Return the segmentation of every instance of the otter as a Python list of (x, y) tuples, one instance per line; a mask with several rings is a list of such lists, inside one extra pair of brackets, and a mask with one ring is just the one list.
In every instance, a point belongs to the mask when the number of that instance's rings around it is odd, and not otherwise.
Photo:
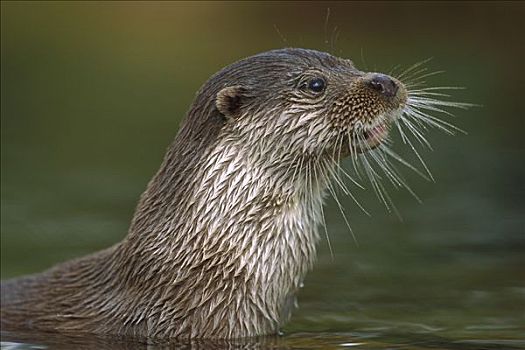
[(94, 254), (60, 264), (44, 272), (1, 282), (1, 329), (29, 329), (58, 332), (79, 332), (164, 338), (234, 338), (273, 334), (289, 319), (297, 293), (307, 272), (314, 264), (324, 201), (332, 179), (343, 158), (361, 156), (385, 145), (392, 126), (416, 117), (423, 124), (424, 105), (433, 106), (423, 93), (410, 95), (406, 86), (398, 79), (381, 73), (362, 72), (349, 60), (311, 49), (287, 48), (261, 53), (241, 60), (220, 70), (201, 87), (160, 167), (140, 199), (126, 237), (116, 245)]

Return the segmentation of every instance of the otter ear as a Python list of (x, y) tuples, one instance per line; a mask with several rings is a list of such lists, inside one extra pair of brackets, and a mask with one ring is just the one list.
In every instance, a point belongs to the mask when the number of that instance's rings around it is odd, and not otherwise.
[(229, 117), (236, 117), (239, 113), (244, 101), (245, 95), (245, 89), (241, 86), (232, 86), (230, 87), (226, 87), (219, 91), (216, 97), (216, 107), (224, 116)]

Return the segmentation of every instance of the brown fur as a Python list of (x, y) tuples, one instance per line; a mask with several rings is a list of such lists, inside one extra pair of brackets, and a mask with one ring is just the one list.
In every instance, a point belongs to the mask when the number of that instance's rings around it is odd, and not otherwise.
[[(2, 282), (2, 329), (26, 328), (53, 331), (68, 331), (158, 337), (187, 337), (230, 338), (275, 333), (288, 318), (296, 291), (314, 260), (320, 211), (327, 178), (309, 178), (302, 171), (308, 162), (336, 149), (342, 135), (356, 123), (372, 123), (376, 115), (399, 107), (401, 101), (384, 98), (366, 87), (367, 75), (355, 69), (350, 61), (312, 50), (285, 49), (268, 52), (239, 61), (216, 74), (201, 88), (159, 170), (141, 197), (126, 238), (115, 246), (89, 256), (63, 263), (43, 273)], [(320, 74), (327, 79), (326, 93), (321, 96), (305, 90), (301, 80)]]

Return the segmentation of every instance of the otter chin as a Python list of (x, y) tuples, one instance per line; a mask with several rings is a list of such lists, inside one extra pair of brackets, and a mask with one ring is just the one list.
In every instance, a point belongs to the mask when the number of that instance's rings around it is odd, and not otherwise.
[(140, 198), (126, 237), (120, 242), (102, 251), (60, 264), (44, 272), (1, 282), (1, 330), (20, 329), (169, 338), (231, 338), (275, 334), (290, 316), (297, 293), (307, 272), (315, 262), (324, 197), (342, 157), (362, 155), (386, 144), (391, 128), (407, 110), (407, 89), (402, 82), (385, 74), (363, 72), (354, 67), (352, 61), (314, 50), (289, 48), (265, 52), (236, 62), (213, 75), (199, 90), (159, 169)]

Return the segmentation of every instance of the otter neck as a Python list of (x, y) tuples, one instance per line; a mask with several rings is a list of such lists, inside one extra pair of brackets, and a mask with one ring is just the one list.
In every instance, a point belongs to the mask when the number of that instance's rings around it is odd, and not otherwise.
[[(148, 256), (145, 260), (158, 259), (162, 264), (140, 260), (135, 263), (143, 265), (135, 271), (144, 271), (149, 266), (155, 266), (156, 272), (171, 276), (171, 284), (193, 283), (189, 288), (206, 290), (206, 295), (220, 295), (226, 281), (236, 286), (239, 294), (237, 302), (245, 305), (239, 310), (257, 310), (274, 330), (287, 318), (289, 300), (295, 293), (315, 258), (316, 245), (319, 240), (317, 226), (321, 221), (324, 186), (317, 182), (309, 180), (302, 169), (306, 163), (294, 157), (278, 157), (267, 153), (262, 153), (255, 147), (227, 141), (226, 137), (219, 137), (217, 143), (191, 162), (182, 163), (184, 168), (171, 157), (177, 152), (169, 152), (161, 168), (141, 199), (128, 238), (124, 243), (124, 249), (134, 249), (136, 253), (125, 256), (144, 256), (144, 250), (155, 252), (154, 256)], [(200, 282), (193, 281), (191, 275), (200, 277)]]

